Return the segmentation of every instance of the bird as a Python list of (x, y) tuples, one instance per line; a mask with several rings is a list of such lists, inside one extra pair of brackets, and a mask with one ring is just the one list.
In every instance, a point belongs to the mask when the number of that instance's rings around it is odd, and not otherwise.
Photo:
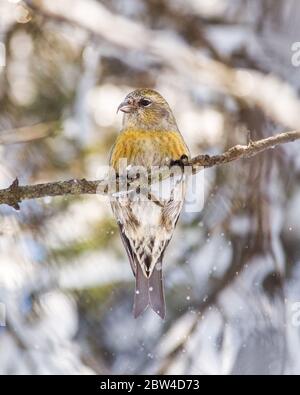
[[(170, 187), (166, 197), (149, 195), (132, 198), (128, 195), (120, 195), (116, 194), (111, 199), (112, 210), (119, 226), (120, 233), (135, 279), (135, 289), (133, 311), (135, 319), (139, 316), (149, 307), (163, 319), (165, 319), (166, 312), (163, 281), (162, 262), (165, 251), (171, 239), (184, 203), (187, 180), (182, 173)], [(126, 160), (127, 169), (138, 166), (144, 168), (148, 171), (154, 167), (159, 169), (167, 165), (175, 166), (179, 165), (182, 171), (184, 165), (190, 158), (190, 152), (179, 130), (174, 116), (170, 107), (161, 94), (152, 89), (140, 88), (128, 94), (117, 110), (124, 113), (123, 118), (122, 128), (111, 151), (110, 160), (110, 165), (118, 176), (120, 160)]]

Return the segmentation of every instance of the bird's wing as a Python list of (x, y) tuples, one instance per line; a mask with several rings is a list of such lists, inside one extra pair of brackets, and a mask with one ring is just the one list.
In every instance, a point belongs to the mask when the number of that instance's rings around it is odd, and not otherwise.
[(157, 201), (149, 200), (149, 197), (142, 196), (133, 200), (129, 198), (115, 198), (111, 205), (118, 222), (120, 229), (121, 237), (129, 258), (133, 273), (136, 274), (136, 265), (140, 265), (146, 277), (150, 277), (156, 264), (161, 258), (173, 234), (183, 203), (185, 189), (181, 184), (176, 184), (177, 196), (174, 200), (174, 196), (168, 200), (164, 200), (158, 204)]
[[(129, 201), (125, 204), (123, 199), (112, 203), (112, 208), (118, 220), (121, 238), (125, 247), (130, 263), (131, 267), (136, 279), (133, 313), (134, 317), (138, 317), (149, 305), (161, 318), (165, 319), (165, 301), (163, 285), (162, 262), (164, 252), (172, 236), (181, 208), (181, 203), (168, 202), (162, 206), (150, 201), (137, 203)], [(142, 204), (142, 210), (139, 209)]]
[(127, 252), (132, 270), (136, 279), (136, 284), (134, 300), (134, 316), (138, 317), (149, 305), (161, 318), (165, 318), (165, 302), (163, 286), (162, 261), (165, 250), (171, 239), (182, 208), (185, 190), (184, 182), (180, 182), (175, 185), (175, 189), (171, 194), (172, 196), (168, 199), (160, 199), (157, 194), (153, 198), (149, 199), (149, 195), (138, 198), (136, 196), (133, 200), (128, 196), (115, 197), (111, 203), (114, 214), (116, 216), (120, 229), (121, 238)]
[(119, 215), (118, 213), (119, 207), (119, 203), (116, 201), (112, 202), (111, 203), (112, 210), (117, 220), (117, 222), (119, 227), (121, 239), (122, 241), (128, 256), (132, 271), (135, 276), (136, 274), (136, 262), (129, 239), (127, 238), (123, 223), (118, 219)]

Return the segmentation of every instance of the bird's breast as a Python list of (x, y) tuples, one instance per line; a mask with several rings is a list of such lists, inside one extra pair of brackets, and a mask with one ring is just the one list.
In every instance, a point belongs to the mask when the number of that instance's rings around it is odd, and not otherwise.
[(183, 155), (190, 155), (180, 133), (173, 131), (144, 131), (132, 130), (122, 132), (118, 137), (111, 156), (111, 164), (117, 171), (120, 158), (121, 159), (126, 159), (128, 164), (129, 165), (149, 167), (154, 166), (161, 166), (169, 163), (169, 161), (178, 159)]

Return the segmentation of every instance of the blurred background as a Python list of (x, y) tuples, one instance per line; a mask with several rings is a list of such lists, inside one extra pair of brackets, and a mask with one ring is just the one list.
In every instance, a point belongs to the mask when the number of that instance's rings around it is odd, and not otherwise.
[[(205, 205), (200, 213), (183, 213), (165, 259), (165, 280), (168, 315), (165, 322), (149, 311), (135, 321), (132, 316), (134, 284), (130, 267), (107, 201), (95, 196), (59, 197), (22, 202), (20, 212), (8, 206), (0, 206), (0, 304), (6, 313), (4, 326), (0, 327), (0, 374), (299, 374), (300, 368), (300, 142), (295, 142), (264, 153), (251, 159), (205, 170)], [(35, 0), (30, 1), (0, 0), (0, 187), (8, 187), (16, 176), (23, 185), (77, 178), (98, 179), (100, 167), (108, 163), (110, 149), (120, 129), (121, 115), (116, 115), (117, 107), (126, 94), (138, 87), (154, 87), (168, 100), (193, 155), (220, 153), (233, 145), (266, 137), (287, 130), (300, 129), (300, 26), (300, 2), (295, 0)]]

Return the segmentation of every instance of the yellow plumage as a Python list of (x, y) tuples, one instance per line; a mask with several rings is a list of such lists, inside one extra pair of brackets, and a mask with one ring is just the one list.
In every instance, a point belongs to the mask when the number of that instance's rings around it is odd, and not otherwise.
[[(184, 155), (188, 156), (189, 154), (188, 150), (180, 134), (174, 131), (162, 131), (156, 130), (152, 131), (134, 130), (124, 130), (118, 137), (112, 152), (111, 159), (111, 164), (117, 172), (119, 160), (125, 157), (130, 165), (142, 165), (147, 167), (165, 164), (168, 164), (170, 160), (179, 160)], [(157, 159), (153, 161), (153, 156), (155, 155)]]

